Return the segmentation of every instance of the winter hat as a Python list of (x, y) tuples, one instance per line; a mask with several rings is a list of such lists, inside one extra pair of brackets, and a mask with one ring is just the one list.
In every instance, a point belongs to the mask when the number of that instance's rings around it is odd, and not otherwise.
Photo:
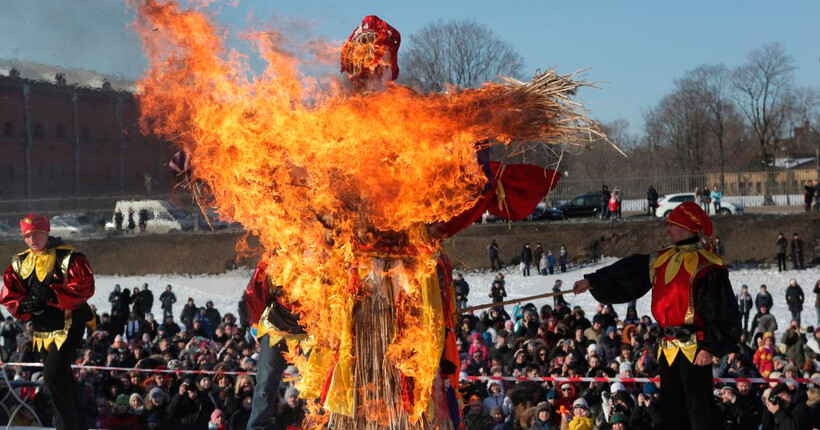
[(147, 422), (148, 423), (159, 423), (159, 419), (157, 415), (153, 414), (152, 414), (148, 417)]
[(134, 399), (135, 398), (139, 399), (140, 403), (144, 403), (143, 401), (143, 397), (138, 393), (133, 393), (129, 398), (129, 403), (130, 405), (130, 401)]
[(124, 406), (128, 407), (129, 405), (129, 396), (126, 394), (121, 394), (116, 397), (116, 406)]
[(616, 414), (613, 414), (610, 420), (610, 423), (614, 424), (615, 423), (626, 423), (627, 421), (626, 417), (624, 414), (618, 413), (614, 413)]
[(790, 371), (799, 376), (800, 374), (797, 367), (793, 364), (788, 364), (783, 368), (783, 372), (785, 375), (785, 373)]
[(557, 393), (555, 390), (551, 390), (547, 393), (546, 398), (548, 400), (557, 398)]
[(611, 384), (610, 389), (611, 394), (615, 394), (617, 392), (621, 391), (625, 391), (625, 389), (624, 385), (620, 382), (615, 382)]
[(597, 344), (593, 342), (594, 343), (590, 343), (587, 347), (587, 351), (588, 353), (597, 352), (598, 346), (597, 348)]
[(148, 397), (150, 399), (154, 398), (155, 397), (164, 397), (164, 392), (158, 387), (154, 387), (154, 388), (150, 390)]
[(613, 332), (617, 329), (613, 326), (609, 326), (608, 328), (607, 326), (606, 332), (607, 336), (610, 332)]
[(580, 397), (574, 401), (573, 404), (573, 408), (580, 407), (589, 410), (589, 406), (587, 402), (583, 397)]
[(628, 371), (632, 371), (633, 369), (633, 367), (631, 363), (625, 361), (620, 364), (619, 371), (621, 373)]
[(651, 395), (657, 393), (659, 391), (657, 387), (654, 383), (648, 383), (644, 385), (643, 390), (643, 394), (646, 395)]
[(218, 419), (216, 418), (223, 417), (224, 419), (224, 414), (222, 410), (218, 409), (216, 409), (211, 413), (210, 418), (211, 421), (215, 421)]

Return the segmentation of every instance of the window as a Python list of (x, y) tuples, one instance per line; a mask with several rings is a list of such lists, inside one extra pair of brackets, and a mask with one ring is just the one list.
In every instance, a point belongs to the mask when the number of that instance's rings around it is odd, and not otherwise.
[(585, 201), (584, 197), (576, 197), (578, 198), (573, 199), (571, 203), (571, 205), (576, 206), (583, 206), (585, 202)]
[(685, 196), (681, 195), (677, 196), (676, 196), (669, 199), (669, 202), (678, 203), (684, 202), (685, 200)]
[(13, 123), (9, 121), (3, 123), (3, 135), (6, 137), (12, 137), (14, 132), (13, 127)]

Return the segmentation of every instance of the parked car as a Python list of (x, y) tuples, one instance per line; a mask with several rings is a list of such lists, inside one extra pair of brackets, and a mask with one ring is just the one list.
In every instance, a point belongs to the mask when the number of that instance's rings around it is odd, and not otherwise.
[[(146, 232), (155, 233), (166, 233), (172, 231), (180, 231), (193, 230), (195, 222), (193, 218), (184, 211), (173, 205), (165, 201), (159, 200), (140, 200), (138, 201), (118, 201), (115, 206), (115, 213), (118, 208), (122, 213), (124, 218), (123, 225), (123, 230), (127, 230), (128, 220), (128, 210), (133, 208), (135, 224), (139, 222), (139, 210), (146, 209), (149, 215), (146, 227)], [(116, 229), (113, 212), (110, 221), (106, 222), (105, 227), (106, 231), (111, 231)], [(139, 231), (138, 226), (134, 231)]]
[(84, 234), (90, 234), (95, 231), (95, 227), (90, 217), (84, 213), (67, 213), (54, 216), (50, 218), (51, 235), (56, 236), (64, 236)]
[[(565, 219), (563, 212), (555, 208), (548, 208), (542, 201), (536, 208), (526, 219), (519, 221), (534, 221), (557, 220), (561, 220)], [(482, 223), (501, 223), (509, 221), (502, 217), (495, 216), (488, 211), (486, 211), (482, 216)]]
[(555, 209), (561, 211), (566, 218), (588, 216), (598, 216), (601, 209), (601, 197), (599, 192), (589, 192), (577, 196), (568, 202), (560, 205)]
[[(694, 193), (677, 193), (667, 195), (660, 199), (658, 203), (658, 207), (656, 211), (656, 216), (662, 218), (666, 218), (677, 206), (686, 201), (695, 201), (695, 197)], [(720, 215), (739, 215), (743, 214), (743, 206), (738, 204), (722, 200), (721, 205)], [(710, 213), (714, 215), (714, 204), (711, 207)]]

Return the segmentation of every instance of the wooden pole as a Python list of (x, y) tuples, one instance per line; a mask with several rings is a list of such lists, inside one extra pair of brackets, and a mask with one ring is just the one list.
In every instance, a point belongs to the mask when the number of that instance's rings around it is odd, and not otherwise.
[(500, 302), (486, 304), (473, 306), (462, 309), (459, 313), (461, 314), (469, 312), (507, 305), (516, 304), (526, 301), (554, 297), (574, 292), (571, 290), (563, 290), (561, 291), (551, 292), (527, 297)]

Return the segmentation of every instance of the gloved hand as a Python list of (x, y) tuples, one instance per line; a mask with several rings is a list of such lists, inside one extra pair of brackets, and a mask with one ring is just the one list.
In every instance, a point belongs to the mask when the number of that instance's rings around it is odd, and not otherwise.
[(45, 308), (45, 300), (38, 300), (30, 296), (28, 296), (21, 301), (20, 306), (20, 310), (25, 313), (39, 314), (43, 312)]

